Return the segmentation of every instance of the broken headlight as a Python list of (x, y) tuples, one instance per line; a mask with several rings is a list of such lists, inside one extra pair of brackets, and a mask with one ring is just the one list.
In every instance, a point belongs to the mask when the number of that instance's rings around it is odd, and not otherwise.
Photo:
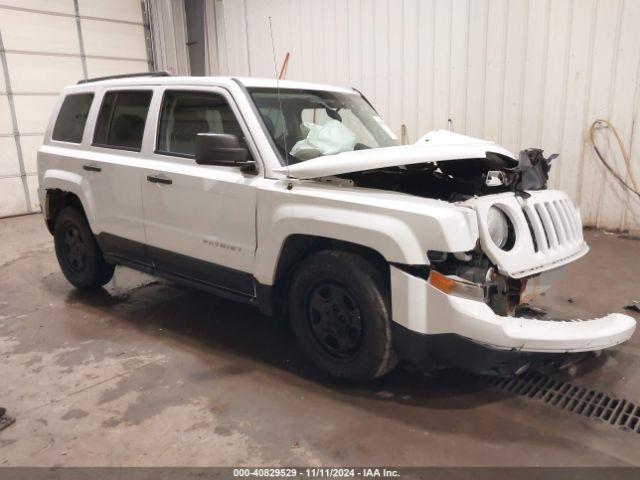
[(430, 270), (429, 281), (432, 286), (448, 295), (452, 295), (478, 301), (485, 301), (485, 293), (484, 286), (477, 283), (471, 282), (456, 275), (445, 275), (434, 270)]
[(493, 242), (500, 248), (506, 250), (510, 249), (514, 242), (514, 228), (508, 216), (499, 208), (493, 205), (489, 210), (487, 216), (487, 223), (489, 234)]

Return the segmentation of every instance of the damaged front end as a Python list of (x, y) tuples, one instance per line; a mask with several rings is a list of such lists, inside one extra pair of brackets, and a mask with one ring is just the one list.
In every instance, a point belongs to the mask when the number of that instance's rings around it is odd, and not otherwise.
[(542, 149), (532, 149), (521, 150), (518, 160), (503, 153), (487, 151), (484, 158), (461, 158), (451, 161), (417, 163), (349, 173), (340, 176), (352, 181), (355, 187), (380, 189), (453, 202), (461, 201), (474, 197), (507, 192), (512, 192), (523, 198), (529, 198), (529, 191), (545, 190), (547, 186), (551, 162), (557, 155), (544, 157)]
[(501, 156), (494, 158), (488, 152), (486, 161), (476, 162), (473, 175), (464, 169), (465, 161), (440, 164), (437, 174), (445, 176), (449, 182), (455, 182), (448, 201), (474, 210), (477, 218), (479, 240), (475, 249), (465, 252), (427, 252), (430, 268), (427, 282), (426, 306), (430, 334), (422, 339), (424, 351), (428, 352), (426, 364), (451, 366), (484, 374), (497, 375), (519, 374), (529, 369), (545, 370), (561, 368), (578, 360), (588, 353), (610, 348), (628, 340), (635, 330), (636, 321), (627, 315), (613, 313), (600, 318), (585, 319), (556, 316), (532, 307), (529, 302), (553, 286), (563, 275), (563, 266), (580, 258), (589, 251), (583, 237), (580, 213), (564, 192), (546, 189), (552, 156), (546, 159), (540, 149), (523, 150), (517, 164)]
[[(447, 320), (432, 325), (431, 332), (439, 334), (425, 339), (429, 362), (462, 368), (480, 373), (505, 375), (523, 372), (529, 368), (540, 369), (559, 368), (575, 361), (585, 353), (598, 351), (612, 347), (628, 340), (635, 330), (636, 322), (629, 316), (617, 313), (591, 319), (565, 318), (547, 314), (529, 306), (531, 300), (548, 289), (562, 277), (564, 266), (589, 252), (583, 238), (579, 213), (564, 193), (550, 190), (530, 191), (527, 198), (507, 193), (474, 198), (461, 203), (465, 207), (474, 209), (477, 216), (480, 239), (475, 249), (465, 253), (427, 252), (431, 268), (428, 280), (426, 308), (429, 318), (443, 316)], [(502, 234), (494, 226), (496, 209), (503, 213), (509, 225)]]
[(428, 268), (415, 270), (399, 265), (390, 266), (394, 317), (403, 321), (394, 325), (394, 342), (404, 358), (419, 365), (447, 365), (485, 374), (506, 375), (520, 373), (530, 368), (558, 368), (585, 354), (609, 348), (629, 340), (637, 323), (629, 316), (617, 313), (590, 319), (565, 319), (542, 315), (528, 304), (532, 298), (551, 286), (559, 277), (563, 266), (580, 258), (589, 251), (583, 237), (580, 212), (564, 192), (547, 189), (548, 175), (554, 155), (545, 159), (542, 150), (530, 149), (521, 152), (519, 158), (494, 143), (444, 131), (428, 133), (414, 145), (347, 152), (313, 159), (290, 166), (289, 176), (301, 179), (323, 179), (352, 187), (395, 192), (449, 202), (475, 214), (479, 240), (473, 250), (462, 252), (428, 252)]
[(498, 315), (508, 315), (517, 314), (517, 310), (521, 310), (526, 307), (522, 300), (529, 279), (516, 279), (500, 274), (497, 269), (486, 256), (480, 251), (451, 254), (444, 252), (428, 251), (428, 257), (431, 263), (431, 270), (429, 278), (430, 283), (443, 292), (466, 298), (484, 302)]
[(431, 265), (429, 282), (439, 290), (448, 294), (483, 302), (497, 315), (534, 318), (543, 318), (548, 314), (544, 310), (534, 307), (530, 303), (537, 297), (543, 294), (564, 277), (564, 269), (558, 268), (539, 273), (523, 278), (515, 278), (502, 274), (487, 256), (479, 248), (475, 251), (454, 254), (445, 252), (429, 251), (428, 255)]
[(396, 324), (393, 334), (398, 348), (409, 361), (428, 369), (450, 367), (485, 375), (512, 375), (534, 370), (546, 372), (562, 368), (582, 359), (587, 354), (609, 348), (624, 342), (632, 336), (636, 323), (632, 317), (616, 313), (593, 319), (561, 318), (531, 307), (528, 302), (552, 286), (562, 276), (562, 268), (557, 268), (518, 278), (505, 274), (479, 247), (472, 251), (463, 253), (429, 252), (430, 268), (423, 280), (391, 268), (395, 291), (422, 292), (414, 297), (413, 309), (426, 312), (427, 334), (418, 334)]
[[(451, 322), (441, 328), (464, 338), (472, 352), (479, 352), (480, 346), (489, 352), (482, 361), (475, 355), (448, 358), (447, 350), (432, 346), (432, 354), (438, 361), (488, 373), (508, 374), (531, 368), (558, 366), (574, 361), (581, 353), (597, 351), (612, 347), (629, 339), (635, 330), (636, 322), (632, 317), (616, 313), (593, 319), (565, 318), (544, 314), (528, 306), (532, 299), (549, 288), (562, 277), (563, 266), (578, 259), (589, 251), (583, 237), (579, 211), (564, 192), (550, 190), (529, 191), (527, 197), (508, 193), (473, 198), (460, 203), (466, 208), (472, 208), (476, 214), (480, 239), (474, 251), (460, 253), (428, 252), (432, 270), (429, 280), (431, 289), (428, 307), (429, 315), (445, 311)], [(457, 282), (467, 282), (466, 291), (476, 291), (476, 297), (457, 295), (454, 288), (448, 293), (440, 286), (444, 283), (441, 277)], [(496, 218), (501, 218), (508, 226), (499, 229)], [(471, 365), (459, 365), (470, 358), (474, 359)]]

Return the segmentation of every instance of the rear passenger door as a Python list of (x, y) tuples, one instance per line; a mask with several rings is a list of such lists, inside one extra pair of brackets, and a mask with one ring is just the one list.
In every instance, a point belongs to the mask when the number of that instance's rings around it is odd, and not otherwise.
[(96, 234), (99, 243), (105, 253), (136, 263), (148, 263), (145, 246), (141, 187), (144, 161), (142, 147), (153, 90), (149, 88), (132, 89), (124, 88), (105, 90), (95, 119), (95, 125), (92, 135), (92, 147), (87, 158), (83, 162), (84, 174), (90, 185), (90, 190), (96, 206), (96, 213), (99, 230)]
[(158, 119), (153, 158), (144, 174), (142, 191), (146, 233), (149, 253), (156, 269), (177, 275), (181, 278), (248, 296), (254, 296), (253, 266), (256, 243), (255, 219), (256, 199), (255, 183), (259, 180), (259, 174), (240, 171), (239, 167), (200, 165), (195, 163), (195, 142), (198, 133), (226, 133), (244, 137), (248, 136), (247, 128), (242, 125), (231, 97), (222, 89), (182, 89), (166, 88), (156, 105)]

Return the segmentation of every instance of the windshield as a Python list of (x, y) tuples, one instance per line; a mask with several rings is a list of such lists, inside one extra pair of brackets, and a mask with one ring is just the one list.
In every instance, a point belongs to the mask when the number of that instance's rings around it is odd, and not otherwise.
[(276, 88), (249, 88), (249, 92), (274, 143), (283, 163), (286, 153), (290, 165), (313, 158), (350, 151), (400, 145), (397, 139), (375, 111), (359, 94), (297, 89), (280, 89), (280, 100)]

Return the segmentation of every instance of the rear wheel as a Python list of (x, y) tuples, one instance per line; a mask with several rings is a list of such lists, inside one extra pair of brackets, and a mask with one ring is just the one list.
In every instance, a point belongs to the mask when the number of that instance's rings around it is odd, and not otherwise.
[(54, 240), (56, 255), (62, 271), (68, 281), (78, 288), (83, 289), (99, 288), (110, 281), (114, 272), (114, 266), (106, 263), (98, 246), (84, 215), (72, 207), (66, 207), (60, 212), (55, 221), (54, 232)]
[(391, 340), (388, 292), (382, 273), (361, 256), (349, 252), (328, 250), (316, 253), (305, 260), (294, 273), (289, 293), (290, 319), (295, 336), (307, 356), (321, 369), (335, 377), (356, 380), (372, 379), (385, 374), (395, 366), (396, 358), (392, 348)]

